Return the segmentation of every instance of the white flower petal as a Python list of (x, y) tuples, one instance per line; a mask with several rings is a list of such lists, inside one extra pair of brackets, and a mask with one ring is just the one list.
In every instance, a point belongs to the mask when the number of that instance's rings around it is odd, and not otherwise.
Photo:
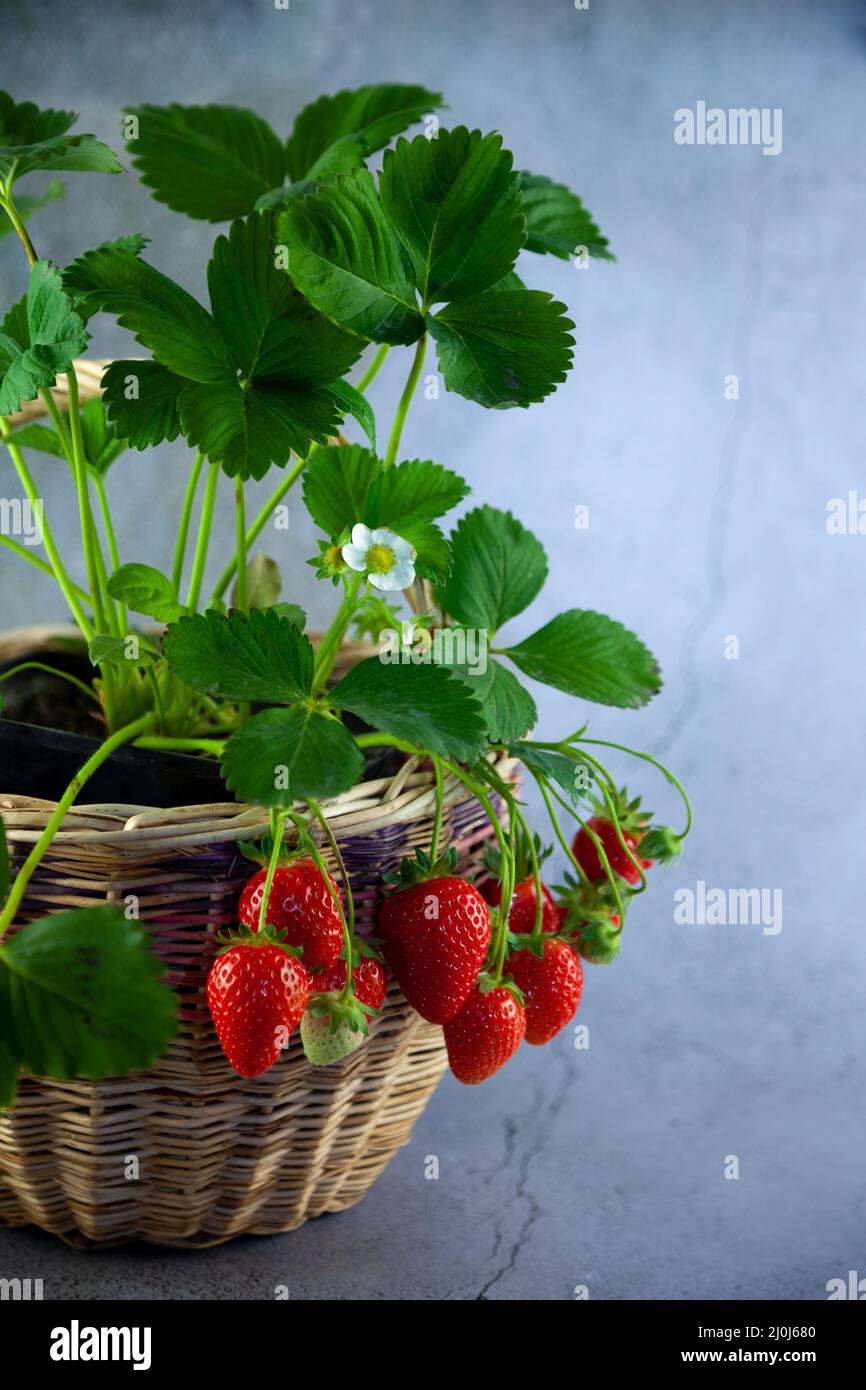
[(367, 568), (367, 550), (352, 544), (347, 544), (342, 547), (341, 553), (343, 558), (346, 563), (352, 570), (362, 572)]
[(408, 558), (399, 560), (389, 573), (389, 576), (395, 580), (394, 587), (401, 589), (409, 588), (415, 582), (415, 569), (413, 563)]
[(398, 590), (403, 587), (395, 577), (397, 571), (393, 569), (384, 574), (370, 574), (369, 578), (372, 586), (380, 590), (385, 591)]
[(397, 560), (407, 560), (412, 561), (415, 557), (415, 550), (409, 541), (402, 537), (395, 535), (391, 543), (391, 547)]
[(385, 545), (393, 548), (393, 544), (398, 538), (392, 529), (385, 527), (379, 527), (370, 532), (371, 539), (371, 543)]
[(361, 549), (367, 549), (373, 542), (373, 534), (367, 526), (363, 523), (357, 523), (352, 527), (351, 537), (353, 545)]

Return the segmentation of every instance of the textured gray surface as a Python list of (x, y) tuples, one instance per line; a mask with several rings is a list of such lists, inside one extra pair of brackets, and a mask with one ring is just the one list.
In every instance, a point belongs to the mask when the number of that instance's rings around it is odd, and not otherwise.
[[(405, 453), (432, 457), (466, 474), (478, 498), (515, 510), (546, 543), (552, 578), (530, 621), (574, 605), (600, 607), (638, 629), (662, 661), (667, 686), (652, 708), (638, 715), (595, 712), (594, 733), (664, 752), (692, 790), (699, 821), (680, 866), (654, 876), (615, 968), (590, 970), (581, 1019), (590, 1026), (590, 1050), (575, 1051), (569, 1034), (544, 1051), (525, 1048), (503, 1073), (476, 1091), (445, 1080), (414, 1136), (361, 1206), (290, 1235), (193, 1255), (148, 1251), (79, 1255), (34, 1232), (0, 1234), (0, 1273), (44, 1278), (46, 1297), (270, 1298), (281, 1283), (297, 1298), (568, 1299), (584, 1283), (594, 1298), (822, 1298), (828, 1278), (866, 1269), (864, 1169), (862, 842), (864, 536), (827, 536), (825, 503), (863, 485), (866, 291), (862, 271), (866, 25), (861, 3), (733, 0), (728, 5), (597, 0), (580, 13), (567, 0), (311, 3), (190, 6), (79, 3), (29, 8), (8, 78), (18, 96), (81, 109), (86, 127), (113, 141), (124, 101), (233, 101), (257, 106), (283, 132), (302, 103), (322, 91), (389, 77), (443, 86), (457, 120), (503, 131), (520, 164), (575, 185), (610, 237), (620, 263), (583, 272), (534, 259), (526, 275), (568, 301), (579, 326), (578, 370), (549, 402), (527, 412), (485, 413), (457, 398), (418, 402), (405, 433)], [(69, 178), (69, 197), (33, 226), (41, 251), (61, 262), (103, 238), (140, 228), (153, 237), (152, 259), (199, 292), (211, 230), (171, 216), (131, 179)], [(129, 557), (167, 565), (182, 483), (183, 450), (167, 449), (122, 463), (111, 482)], [(783, 152), (773, 159), (747, 147), (677, 147), (672, 138), (674, 109), (697, 103), (784, 108)], [(673, 922), (673, 893), (698, 881), (725, 888), (782, 888), (783, 931), (772, 937), (756, 926), (684, 927)], [(311, 536), (298, 507), (282, 562), (288, 594), (324, 620), (330, 595), (310, 579)], [(60, 615), (50, 593), (2, 558), (2, 625)], [(72, 505), (51, 462), (38, 472), (67, 551), (73, 546)], [(563, 732), (577, 722), (566, 698), (538, 690), (545, 731)], [(375, 393), (385, 419), (407, 367), (396, 352)], [(0, 248), (5, 301), (23, 282), (14, 246)], [(124, 335), (100, 324), (96, 352), (120, 352)], [(224, 510), (215, 551), (219, 565), (232, 542)], [(675, 814), (664, 787), (647, 789), (652, 807)], [(590, 506), (590, 531), (572, 529), (575, 504)], [(740, 400), (724, 399), (726, 374), (740, 376)], [(740, 660), (723, 659), (726, 635), (739, 636)], [(739, 1156), (740, 1180), (724, 1180), (725, 1156)], [(424, 1179), (427, 1154), (439, 1155), (440, 1180)]]

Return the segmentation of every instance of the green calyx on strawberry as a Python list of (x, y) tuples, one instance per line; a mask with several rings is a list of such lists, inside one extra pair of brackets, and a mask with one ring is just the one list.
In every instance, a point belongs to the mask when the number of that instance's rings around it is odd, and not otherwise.
[(671, 827), (659, 825), (650, 827), (642, 837), (640, 843), (641, 854), (646, 856), (652, 861), (666, 864), (674, 861), (681, 853), (683, 841), (683, 837), (674, 831)]
[(216, 958), (239, 946), (261, 947), (274, 946), (299, 959), (303, 957), (303, 948), (292, 944), (286, 940), (286, 932), (271, 925), (266, 926), (262, 932), (241, 923), (237, 928), (216, 934), (215, 940), (218, 944)]
[(456, 848), (452, 846), (444, 850), (435, 861), (431, 861), (430, 855), (422, 849), (418, 849), (414, 857), (404, 857), (398, 871), (385, 874), (382, 881), (391, 888), (400, 889), (427, 882), (436, 878), (454, 875), (457, 869), (458, 859)]
[[(555, 890), (560, 898), (559, 908), (562, 918), (560, 925), (559, 938), (570, 943), (580, 956), (593, 964), (610, 964), (620, 952), (622, 924), (613, 889), (608, 882), (585, 885), (566, 874), (566, 882)], [(621, 890), (620, 897), (625, 911), (633, 894)]]

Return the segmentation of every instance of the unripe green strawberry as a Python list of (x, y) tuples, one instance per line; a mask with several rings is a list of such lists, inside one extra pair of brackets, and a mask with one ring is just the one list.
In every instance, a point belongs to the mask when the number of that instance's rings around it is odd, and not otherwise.
[(608, 964), (615, 960), (620, 951), (621, 937), (617, 915), (613, 914), (612, 919), (607, 921), (597, 920), (584, 923), (574, 943), (579, 955), (591, 963)]
[(365, 1040), (366, 1035), (360, 1030), (353, 1030), (347, 1021), (340, 1022), (335, 1032), (331, 1030), (331, 1015), (318, 1017), (307, 1011), (303, 1016), (300, 1027), (300, 1035), (306, 1059), (314, 1066), (329, 1066), (354, 1052)]

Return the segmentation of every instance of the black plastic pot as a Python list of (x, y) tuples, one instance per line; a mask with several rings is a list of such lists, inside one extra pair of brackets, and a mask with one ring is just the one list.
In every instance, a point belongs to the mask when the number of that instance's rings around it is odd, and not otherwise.
[[(114, 752), (89, 780), (79, 799), (87, 804), (106, 802), (164, 808), (231, 801), (216, 761), (169, 751), (124, 747)], [(78, 771), (100, 746), (99, 738), (27, 723), (27, 696), (14, 698), (13, 682), (20, 680), (17, 676), (3, 689), (10, 697), (6, 710), (16, 718), (0, 718), (0, 792), (57, 801)], [(85, 679), (93, 672), (86, 659), (49, 649), (32, 653), (28, 659), (40, 660)], [(394, 749), (366, 750), (364, 780), (369, 780), (395, 772), (403, 759)], [(68, 695), (69, 685), (57, 677), (43, 675), (40, 679), (40, 700), (56, 687), (58, 700)], [(370, 727), (351, 717), (346, 721), (355, 732), (366, 732)], [(0, 672), (15, 663), (0, 663)]]

